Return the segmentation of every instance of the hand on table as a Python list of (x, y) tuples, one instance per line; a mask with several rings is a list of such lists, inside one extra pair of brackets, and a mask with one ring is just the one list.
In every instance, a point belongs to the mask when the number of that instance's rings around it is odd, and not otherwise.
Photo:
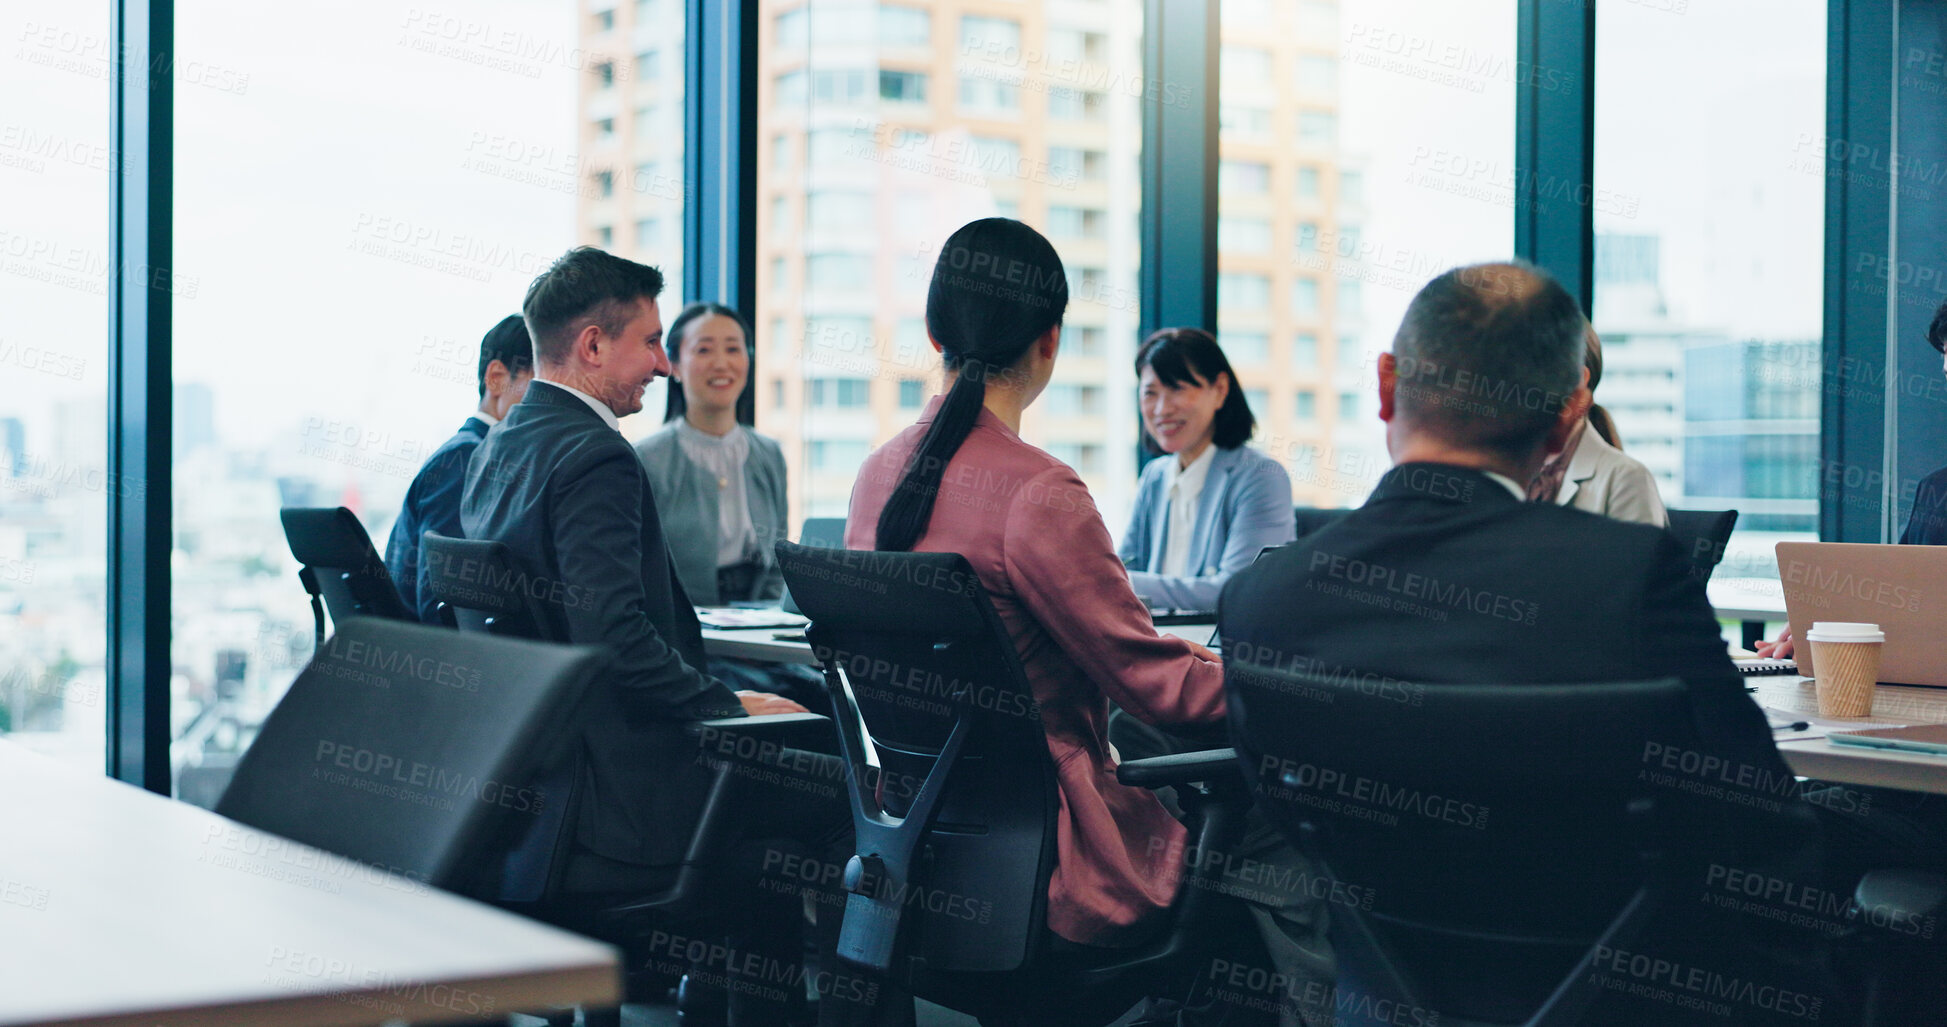
[(1786, 626), (1781, 632), (1777, 639), (1771, 642), (1762, 642), (1757, 645), (1755, 651), (1758, 657), (1784, 659), (1793, 657), (1794, 647), (1790, 627)]
[(1185, 643), (1189, 646), (1194, 654), (1203, 660), (1215, 663), (1221, 663), (1221, 657), (1204, 646), (1184, 638)]
[(771, 714), (800, 713), (809, 712), (805, 707), (789, 699), (770, 693), (746, 690), (742, 690), (735, 693), (747, 715), (758, 716)]

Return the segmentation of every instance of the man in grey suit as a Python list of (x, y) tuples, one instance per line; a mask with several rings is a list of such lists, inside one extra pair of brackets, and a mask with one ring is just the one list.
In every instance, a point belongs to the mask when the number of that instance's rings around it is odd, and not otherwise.
[(522, 312), (534, 345), (536, 376), (524, 400), (488, 433), (470, 460), (460, 514), (466, 538), (499, 540), (511, 549), (529, 578), (524, 588), (547, 606), (546, 635), (558, 641), (605, 646), (615, 659), (592, 696), (581, 726), (587, 764), (566, 885), (571, 892), (631, 892), (665, 885), (683, 855), (703, 800), (707, 779), (685, 724), (698, 719), (803, 711), (797, 704), (763, 692), (735, 692), (700, 670), (704, 657), (698, 620), (672, 569), (646, 473), (619, 429), (618, 417), (640, 411), (643, 392), (653, 379), (668, 372), (657, 300), (663, 283), (659, 270), (583, 246), (569, 252), (530, 285)]

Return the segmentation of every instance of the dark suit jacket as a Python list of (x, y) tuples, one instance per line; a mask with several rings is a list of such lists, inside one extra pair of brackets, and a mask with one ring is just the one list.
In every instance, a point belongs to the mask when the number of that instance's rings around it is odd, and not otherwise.
[(1743, 689), (1701, 582), (1669, 532), (1557, 505), (1524, 502), (1481, 471), (1420, 462), (1396, 467), (1383, 478), (1362, 508), (1239, 571), (1221, 594), (1219, 618), (1225, 658), (1333, 675), (1355, 670), (1425, 684), (1462, 682), (1523, 684), (1636, 681), (1675, 676), (1687, 682), (1701, 745), (1772, 784), (1764, 798), (1785, 801), (1787, 811), (1743, 833), (1743, 842), (1775, 867), (1784, 847), (1795, 866), (1815, 860), (1817, 826), (1773, 743), (1764, 715)]
[(548, 635), (559, 641), (607, 646), (615, 659), (590, 700), (582, 728), (589, 770), (583, 781), (577, 841), (605, 857), (644, 865), (679, 862), (693, 827), (707, 781), (683, 723), (699, 718), (743, 715), (738, 699), (723, 684), (701, 672), (704, 657), (698, 619), (671, 567), (647, 477), (630, 444), (578, 397), (540, 379), (476, 449), (469, 464), (460, 515), (466, 538), (499, 540), (512, 550), (530, 577), (529, 594), (543, 599), (549, 615)]
[(1921, 480), (1917, 488), (1908, 522), (1900, 540), (1901, 544), (1947, 545), (1947, 468), (1941, 468)]
[(422, 534), (429, 529), (449, 537), (462, 537), (460, 504), (469, 457), (488, 432), (488, 425), (477, 417), (469, 417), (455, 434), (435, 450), (413, 478), (387, 542), (384, 561), (405, 604), (425, 623), (440, 624), (420, 556)]

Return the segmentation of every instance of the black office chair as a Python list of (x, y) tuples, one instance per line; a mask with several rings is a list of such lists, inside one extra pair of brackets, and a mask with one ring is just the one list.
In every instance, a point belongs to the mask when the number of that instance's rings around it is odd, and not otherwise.
[(242, 758), (215, 811), (240, 822), (447, 889), (476, 896), (497, 886), (499, 855), (529, 819), (562, 801), (564, 795), (530, 787), (542, 753), (555, 749), (572, 726), (579, 699), (608, 658), (600, 650), (458, 634), (435, 627), (363, 617), (346, 620), (285, 693)]
[(1602, 987), (1589, 982), (1597, 948), (1629, 950), (1716, 835), (1709, 812), (1682, 790), (1651, 786), (1643, 771), (1646, 742), (1697, 753), (1689, 699), (1681, 681), (1547, 686), (1413, 685), (1424, 705), (1401, 705), (1396, 690), (1374, 689), (1361, 677), (1309, 677), (1231, 660), (1225, 666), (1233, 738), (1260, 808), (1294, 844), (1377, 898), (1369, 912), (1333, 910), (1342, 991), (1348, 986), (1437, 1014), (1444, 1025), (1575, 1024)]
[[(1366, 676), (1314, 677), (1232, 661), (1226, 663), (1229, 715), (1241, 765), (1262, 810), (1290, 840), (1323, 864), (1326, 877), (1356, 881), (1375, 900), (1367, 911), (1333, 908), (1340, 996), (1397, 1003), (1421, 1021), (1457, 1027), (1560, 1027), (1580, 1023), (1600, 994), (1643, 983), (1596, 962), (1600, 952), (1629, 951), (1647, 936), (1662, 953), (1707, 939), (1707, 962), (1747, 949), (1751, 923), (1708, 927), (1691, 918), (1712, 855), (1730, 851), (1732, 825), (1721, 802), (1655, 779), (1646, 751), (1700, 753), (1685, 685), (1674, 679), (1637, 683), (1541, 685), (1408, 685), (1376, 689)], [(1917, 964), (1941, 961), (1913, 929), (1947, 906), (1947, 884), (1938, 873), (1876, 870), (1859, 881), (1848, 920), (1856, 924), (1862, 994), (1859, 1024), (1912, 1024), (1916, 988), (1938, 972), (1908, 973)], [(1603, 1014), (1633, 1017), (1676, 1022), (1676, 1007), (1646, 1007)], [(1419, 695), (1420, 705), (1401, 704), (1401, 694)], [(1806, 807), (1774, 816), (1810, 816)]]
[(1693, 575), (1706, 584), (1714, 569), (1722, 560), (1739, 514), (1737, 510), (1715, 511), (1672, 510), (1668, 511), (1668, 529), (1678, 540), (1692, 564)]
[[(1143, 997), (1186, 994), (1222, 938), (1252, 937), (1241, 910), (1199, 877), (1185, 881), (1168, 930), (1139, 948), (1060, 952), (1046, 926), (1046, 895), (1055, 860), (1056, 782), (1043, 725), (1013, 644), (968, 562), (956, 553), (841, 552), (778, 542), (775, 548), (787, 582), (812, 621), (806, 632), (822, 663), (835, 712), (856, 834), (856, 853), (845, 870), (846, 904), (838, 945), (839, 958), (894, 990), (975, 1014), (985, 1023), (1105, 1024)], [(1150, 787), (1174, 784), (1201, 819), (1198, 852), (1234, 852), (1247, 804), (1227, 750), (1123, 764), (1124, 781)], [(970, 897), (982, 903), (976, 917), (952, 903), (913, 902), (913, 895)], [(909, 1022), (910, 1004), (880, 1009), (881, 1023)], [(1204, 781), (1228, 803), (1187, 786)]]
[(421, 558), (425, 563), (432, 598), (461, 630), (532, 639), (548, 639), (559, 634), (544, 603), (537, 597), (548, 593), (544, 582), (539, 587), (522, 571), (510, 549), (498, 541), (452, 538), (430, 530), (423, 532)]
[[(541, 919), (597, 935), (627, 949), (653, 927), (694, 921), (707, 915), (712, 882), (735, 830), (751, 766), (731, 760), (717, 761), (700, 818), (682, 862), (667, 889), (596, 910), (565, 899), (563, 886), (578, 810), (585, 752), (572, 737), (539, 777), (537, 787), (564, 798), (528, 824), (526, 832), (508, 847), (504, 873), (491, 900)], [(452, 613), (461, 632), (538, 639), (557, 637), (565, 630), (543, 597), (553, 592), (529, 573), (506, 545), (492, 540), (454, 539), (427, 530), (422, 539), (432, 598)], [(697, 721), (691, 733), (733, 752), (745, 738), (764, 745), (830, 749), (828, 719), (814, 713)], [(619, 1023), (613, 1010), (587, 1012), (590, 1025)], [(636, 987), (627, 996), (630, 1002), (660, 997)], [(572, 1023), (572, 1013), (550, 1012), (550, 1022)]]
[(341, 631), (348, 618), (361, 616), (417, 622), (417, 615), (407, 608), (382, 559), (357, 517), (348, 508), (286, 508), (279, 510), (290, 551), (301, 564), (300, 579), (311, 599), (315, 625), (314, 644), (322, 645), (325, 633), (325, 607), (329, 608), (332, 624)]
[(1295, 506), (1294, 510), (1296, 531), (1295, 538), (1301, 539), (1314, 532), (1335, 523), (1349, 513), (1348, 509)]

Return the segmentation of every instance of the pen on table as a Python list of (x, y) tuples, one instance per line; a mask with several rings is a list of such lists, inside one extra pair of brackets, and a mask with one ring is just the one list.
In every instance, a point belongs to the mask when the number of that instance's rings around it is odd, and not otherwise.
[(1775, 732), (1780, 731), (1787, 731), (1794, 732), (1807, 730), (1811, 726), (1809, 722), (1803, 721), (1796, 721), (1789, 724), (1785, 724), (1771, 725), (1771, 729)]

